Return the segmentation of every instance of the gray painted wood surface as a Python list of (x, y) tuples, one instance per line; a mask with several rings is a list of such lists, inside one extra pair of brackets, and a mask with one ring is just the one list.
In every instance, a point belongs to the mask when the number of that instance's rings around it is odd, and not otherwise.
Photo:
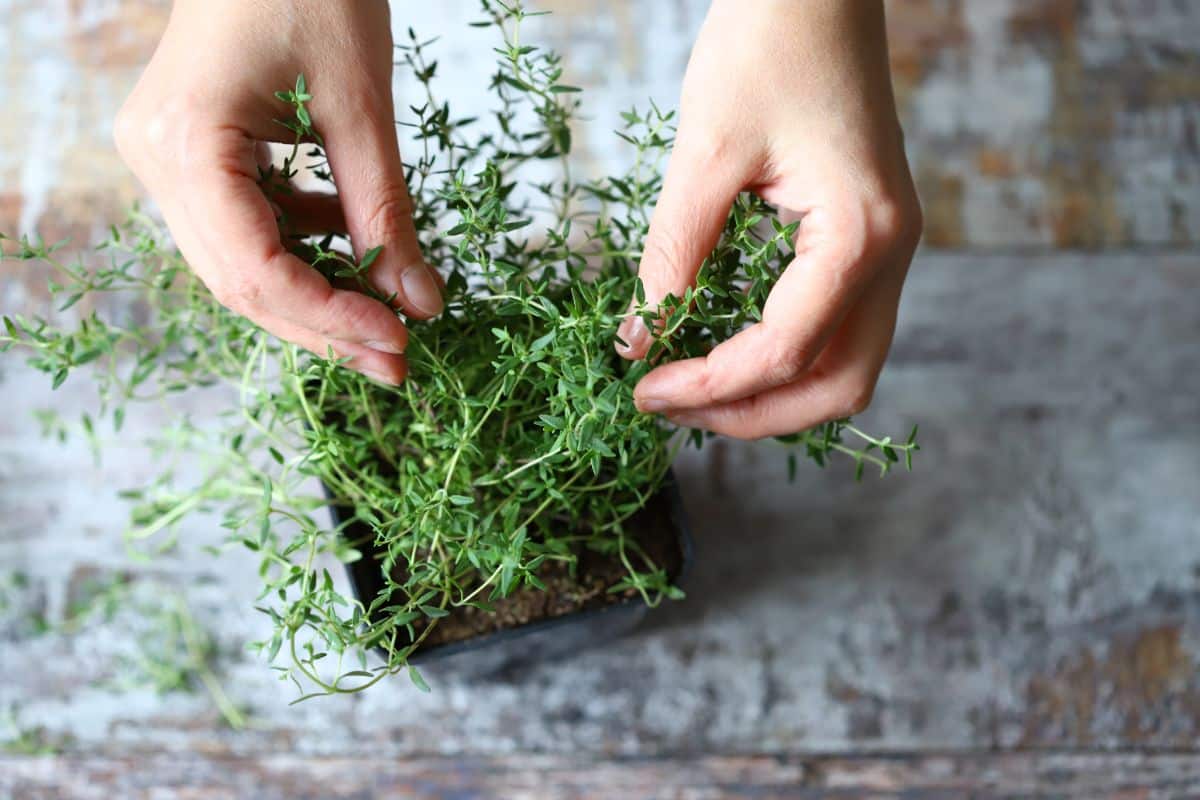
[[(1200, 3), (898, 0), (888, 6), (896, 89), (934, 246), (972, 249), (920, 253), (905, 298), (899, 335), (866, 426), (896, 433), (919, 421), (924, 448), (915, 474), (852, 485), (845, 470), (805, 470), (789, 485), (781, 451), (769, 444), (718, 443), (678, 465), (700, 547), (687, 601), (666, 608), (637, 636), (556, 664), (486, 679), (451, 670), (431, 673), (432, 695), (395, 680), (364, 697), (300, 704), (243, 646), (264, 630), (252, 608), (253, 563), (235, 551), (215, 560), (201, 551), (220, 534), (202, 522), (187, 526), (178, 552), (146, 566), (130, 562), (119, 539), (126, 509), (113, 495), (152, 469), (136, 439), (170, 414), (206, 414), (203, 397), (147, 411), (96, 467), (85, 444), (48, 445), (30, 414), (43, 406), (76, 416), (91, 399), (73, 380), (54, 395), (13, 356), (0, 359), (0, 683), (0, 797), (609, 797), (614, 785), (631, 797), (1199, 798), (1200, 660), (1200, 280), (1197, 118)], [(138, 194), (109, 147), (109, 119), (154, 46), (168, 4), (130, 0), (1, 1), (5, 59), (0, 59), (0, 230), (37, 226), (48, 236), (87, 238)], [(616, 110), (651, 95), (670, 105), (703, 0), (556, 0), (542, 35), (568, 52), (572, 81), (590, 88), (591, 119), (576, 136), (583, 165), (596, 169), (619, 159), (608, 135)], [(179, 595), (217, 645), (214, 675), (250, 723), (232, 731), (202, 686), (163, 694), (119, 680), (158, 634), (144, 616), (128, 614), (69, 633), (53, 632), (90, 585), (126, 575), (150, 608)], [(487, 51), (456, 38), (442, 59), (453, 96), (470, 98)], [(434, 31), (458, 24), (471, 0), (416, 6), (396, 22)], [(37, 279), (16, 279), (0, 267), (0, 310), (43, 306)], [(1049, 253), (1050, 246), (1132, 247), (1093, 254)]]
[(42, 403), (77, 411), (86, 397), (69, 383), (56, 397), (7, 358), (0, 436), (0, 562), (31, 576), (17, 606), (56, 618), (89, 577), (129, 569), (138, 581), (181, 588), (197, 619), (222, 646), (216, 668), (226, 690), (253, 720), (244, 732), (227, 729), (206, 694), (109, 688), (118, 656), (136, 634), (136, 621), (120, 620), (70, 635), (33, 635), (10, 613), (0, 645), (0, 707), (14, 705), (21, 728), (59, 750), (99, 755), (189, 751), (247, 756), (277, 751), (329, 755), (500, 754), (522, 751), (601, 755), (1084, 747), (1191, 750), (1200, 727), (1200, 372), (1198, 362), (1200, 264), (1192, 253), (1025, 257), (921, 254), (913, 271), (893, 357), (865, 424), (888, 431), (920, 422), (924, 445), (916, 473), (853, 485), (845, 469), (802, 470), (795, 485), (786, 481), (783, 453), (773, 445), (723, 443), (684, 458), (679, 469), (700, 547), (686, 601), (666, 607), (636, 636), (571, 659), (485, 680), (451, 671), (431, 672), (432, 695), (395, 680), (365, 696), (287, 706), (294, 692), (240, 647), (262, 630), (253, 605), (252, 560), (235, 551), (215, 560), (198, 552), (220, 534), (199, 524), (187, 527), (180, 552), (143, 567), (129, 565), (119, 540), (123, 510), (111, 493), (149, 468), (132, 442), (94, 469), (83, 445), (48, 447), (26, 419)]

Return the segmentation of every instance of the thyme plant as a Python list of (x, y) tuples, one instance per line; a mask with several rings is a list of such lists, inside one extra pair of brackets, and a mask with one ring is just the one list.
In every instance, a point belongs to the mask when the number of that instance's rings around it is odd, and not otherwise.
[[(136, 502), (130, 539), (163, 538), (188, 514), (218, 514), (231, 542), (260, 559), (260, 610), (271, 618), (272, 634), (258, 646), (307, 695), (358, 691), (404, 669), (424, 688), (408, 660), (441, 619), (463, 605), (481, 608), (523, 586), (542, 587), (539, 571), (549, 562), (573, 563), (585, 548), (619, 558), (626, 575), (610, 592), (635, 591), (649, 604), (681, 593), (629, 535), (628, 521), (661, 486), (679, 445), (704, 441), (700, 431), (680, 436), (660, 419), (636, 412), (631, 390), (653, 363), (702, 354), (758, 318), (763, 299), (789, 261), (795, 229), (753, 195), (738, 198), (719, 245), (686, 295), (648, 308), (635, 273), (672, 139), (673, 113), (626, 111), (619, 135), (633, 153), (628, 171), (597, 180), (580, 180), (570, 172), (571, 122), (579, 107), (579, 89), (564, 84), (560, 57), (521, 40), (521, 21), (532, 15), (517, 3), (483, 0), (484, 21), (499, 34), (490, 123), (456, 114), (435, 90), (436, 62), (413, 32), (397, 52), (425, 93), (405, 124), (416, 144), (406, 172), (425, 255), (446, 277), (444, 314), (410, 326), (409, 377), (401, 387), (385, 387), (274, 338), (220, 306), (188, 269), (157, 223), (138, 210), (101, 245), (108, 261), (97, 270), (66, 262), (52, 246), (26, 239), (12, 245), (10, 257), (46, 263), (55, 271), (50, 288), (65, 309), (98, 292), (133, 292), (150, 307), (148, 318), (106, 321), (93, 311), (68, 328), (38, 318), (6, 317), (3, 344), (31, 348), (31, 363), (60, 385), (75, 368), (94, 362), (100, 412), (119, 430), (128, 405), (214, 384), (232, 384), (237, 392), (215, 432), (184, 418), (157, 436), (165, 467), (153, 483), (126, 494)], [(787, 438), (794, 450), (820, 464), (837, 454), (884, 472), (917, 449), (914, 436), (903, 442), (874, 438), (842, 420)], [(308, 85), (303, 76), (278, 96), (296, 141), (280, 167), (262, 172), (264, 190), (286, 193), (306, 157), (315, 176), (329, 181), (310, 93), (338, 89)], [(355, 261), (333, 235), (292, 244), (331, 280), (351, 281), (378, 297), (365, 278), (378, 249)], [(327, 565), (359, 559), (368, 549), (380, 553), (385, 590), (361, 601), (339, 592)], [(614, 354), (614, 336), (632, 295), (657, 334), (649, 359), (631, 365)], [(368, 541), (354, 540), (326, 520), (329, 503), (345, 509), (372, 532)], [(173, 463), (182, 453), (197, 476), (187, 481)], [(374, 647), (384, 653), (383, 664), (369, 668), (365, 653)]]

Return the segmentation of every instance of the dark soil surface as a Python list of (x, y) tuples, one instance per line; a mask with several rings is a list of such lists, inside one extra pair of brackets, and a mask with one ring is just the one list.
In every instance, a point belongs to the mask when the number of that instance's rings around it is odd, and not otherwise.
[[(450, 615), (441, 619), (423, 642), (422, 649), (457, 642), (479, 636), (581, 611), (628, 601), (636, 597), (636, 591), (631, 589), (616, 593), (607, 592), (625, 577), (626, 571), (619, 558), (582, 548), (575, 553), (577, 559), (573, 575), (570, 566), (560, 561), (545, 560), (536, 576), (546, 585), (545, 591), (523, 585), (506, 597), (486, 601), (494, 610), (490, 613), (475, 607), (452, 608)], [(665, 493), (659, 493), (627, 523), (626, 530), (652, 561), (674, 578), (679, 576), (683, 559), (677, 533), (670, 518), (670, 503)], [(368, 549), (364, 553), (364, 558), (352, 565), (353, 575), (361, 598), (367, 603), (383, 584), (377, 566), (381, 554)]]

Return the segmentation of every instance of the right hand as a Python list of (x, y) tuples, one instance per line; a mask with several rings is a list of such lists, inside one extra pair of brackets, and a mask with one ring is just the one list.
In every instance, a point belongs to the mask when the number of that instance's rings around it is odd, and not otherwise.
[[(272, 203), (276, 203), (299, 229), (348, 231), (356, 258), (375, 245), (384, 247), (369, 271), (372, 284), (410, 317), (426, 318), (439, 314), (443, 306), (438, 280), (420, 251), (396, 136), (391, 88), (393, 54), (388, 4), (383, 0), (326, 3), (313, 0), (178, 0), (153, 58), (117, 117), (115, 136), (119, 152), (158, 203), (177, 245), (199, 277), (221, 303), (275, 335), (324, 356), (330, 347), (353, 368), (378, 381), (395, 384), (405, 378), (407, 331), (394, 310), (362, 293), (331, 286), (319, 272), (284, 248)], [(265, 141), (291, 141), (291, 133), (272, 120), (290, 115), (273, 92), (291, 86), (302, 72), (314, 97), (309, 106), (326, 151), (339, 194), (277, 194), (269, 199), (259, 187), (256, 154)]]

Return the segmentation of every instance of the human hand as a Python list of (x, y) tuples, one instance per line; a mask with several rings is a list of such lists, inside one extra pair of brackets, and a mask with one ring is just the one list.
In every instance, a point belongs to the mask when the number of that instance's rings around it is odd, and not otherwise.
[[(902, 285), (921, 232), (921, 212), (905, 157), (890, 81), (881, 1), (715, 0), (695, 45), (683, 85), (679, 129), (663, 190), (653, 217), (639, 272), (651, 307), (670, 294), (681, 297), (717, 243), (734, 199), (741, 190), (752, 190), (799, 223), (795, 257), (764, 304), (762, 320), (714, 348), (706, 357), (678, 361), (655, 368), (636, 386), (635, 401), (642, 411), (663, 413), (673, 422), (746, 439), (791, 433), (862, 411), (868, 404), (891, 343)], [(631, 315), (620, 327), (618, 351), (628, 359), (644, 358), (652, 340), (642, 319)]]
[[(327, 3), (298, 0), (177, 0), (164, 35), (146, 71), (118, 115), (115, 136), (120, 153), (159, 204), (177, 245), (195, 272), (223, 305), (249, 318), (273, 334), (324, 356), (330, 348), (358, 371), (383, 382), (398, 383), (405, 377), (407, 330), (392, 308), (364, 294), (331, 286), (319, 272), (283, 247), (273, 202), (297, 231), (347, 230), (357, 258), (373, 246), (384, 246), (368, 273), (372, 284), (411, 317), (426, 318), (442, 311), (438, 279), (421, 254), (397, 143), (391, 88), (393, 54), (388, 5), (384, 0)], [(309, 106), (324, 143), (338, 195), (307, 193), (265, 195), (257, 183), (264, 142), (289, 140), (290, 132), (272, 120), (287, 116), (288, 107), (275, 98), (274, 91), (291, 85), (302, 72), (314, 96)]]

